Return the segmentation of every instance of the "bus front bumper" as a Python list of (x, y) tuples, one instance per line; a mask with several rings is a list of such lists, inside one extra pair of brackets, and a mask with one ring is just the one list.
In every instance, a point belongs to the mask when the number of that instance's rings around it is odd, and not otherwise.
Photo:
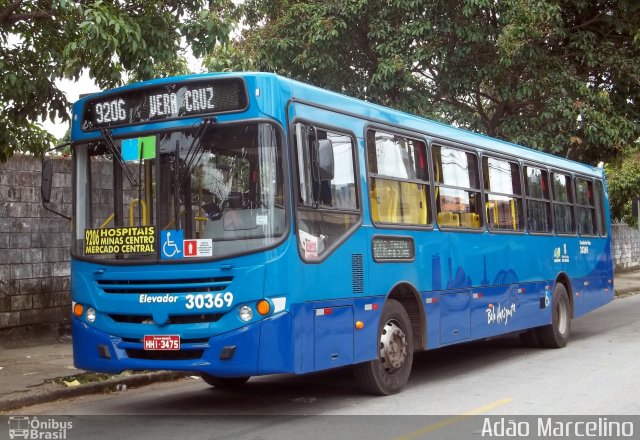
[(294, 373), (293, 317), (286, 311), (232, 331), (198, 340), (181, 339), (180, 350), (168, 351), (144, 350), (143, 337), (138, 340), (120, 338), (96, 329), (76, 318), (72, 318), (74, 365), (78, 368), (91, 371), (110, 373), (119, 373), (125, 370), (169, 370), (205, 373), (221, 377), (236, 377), (278, 373)]

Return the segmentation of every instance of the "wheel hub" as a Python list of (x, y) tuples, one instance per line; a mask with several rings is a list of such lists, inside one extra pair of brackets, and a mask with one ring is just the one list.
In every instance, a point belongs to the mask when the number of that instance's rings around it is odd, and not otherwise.
[(568, 325), (568, 321), (567, 319), (568, 313), (566, 304), (561, 299), (558, 303), (557, 311), (558, 315), (558, 332), (563, 335), (566, 333)]
[(395, 321), (388, 321), (383, 328), (380, 341), (380, 358), (384, 369), (389, 372), (399, 369), (404, 363), (407, 356), (407, 343), (405, 334)]

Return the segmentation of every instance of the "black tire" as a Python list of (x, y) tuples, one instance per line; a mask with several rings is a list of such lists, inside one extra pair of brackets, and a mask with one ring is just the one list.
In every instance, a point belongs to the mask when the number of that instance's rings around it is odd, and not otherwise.
[(411, 324), (407, 312), (399, 302), (390, 298), (385, 305), (380, 320), (380, 327), (378, 331), (378, 355), (376, 359), (363, 363), (355, 365), (354, 372), (357, 381), (362, 390), (367, 393), (377, 395), (389, 395), (398, 393), (406, 384), (410, 375), (413, 357), (413, 338)]
[(554, 288), (552, 303), (552, 323), (546, 326), (539, 328), (537, 332), (542, 346), (549, 348), (561, 348), (566, 346), (570, 337), (571, 329), (571, 306), (566, 288), (563, 284), (557, 283)]
[(531, 348), (541, 348), (541, 343), (540, 339), (538, 335), (538, 328), (533, 328), (535, 329), (530, 329), (524, 332), (520, 333), (519, 337), (521, 342), (524, 347)]
[(227, 389), (235, 389), (244, 386), (250, 377), (235, 377), (231, 378), (223, 377), (219, 377), (202, 373), (201, 378), (209, 385), (216, 388)]

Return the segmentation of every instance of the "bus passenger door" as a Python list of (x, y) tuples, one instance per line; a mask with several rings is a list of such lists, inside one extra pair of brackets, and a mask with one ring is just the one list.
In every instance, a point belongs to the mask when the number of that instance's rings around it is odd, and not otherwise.
[(470, 339), (470, 324), (471, 316), (470, 311), (471, 291), (468, 289), (456, 291), (445, 292), (440, 295), (440, 341), (442, 345), (445, 345)]

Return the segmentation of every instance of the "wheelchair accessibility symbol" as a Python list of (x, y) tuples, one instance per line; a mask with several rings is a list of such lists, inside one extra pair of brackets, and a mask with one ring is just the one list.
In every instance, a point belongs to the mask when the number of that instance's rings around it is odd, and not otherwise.
[(184, 257), (183, 252), (183, 230), (161, 230), (161, 259), (180, 259)]

